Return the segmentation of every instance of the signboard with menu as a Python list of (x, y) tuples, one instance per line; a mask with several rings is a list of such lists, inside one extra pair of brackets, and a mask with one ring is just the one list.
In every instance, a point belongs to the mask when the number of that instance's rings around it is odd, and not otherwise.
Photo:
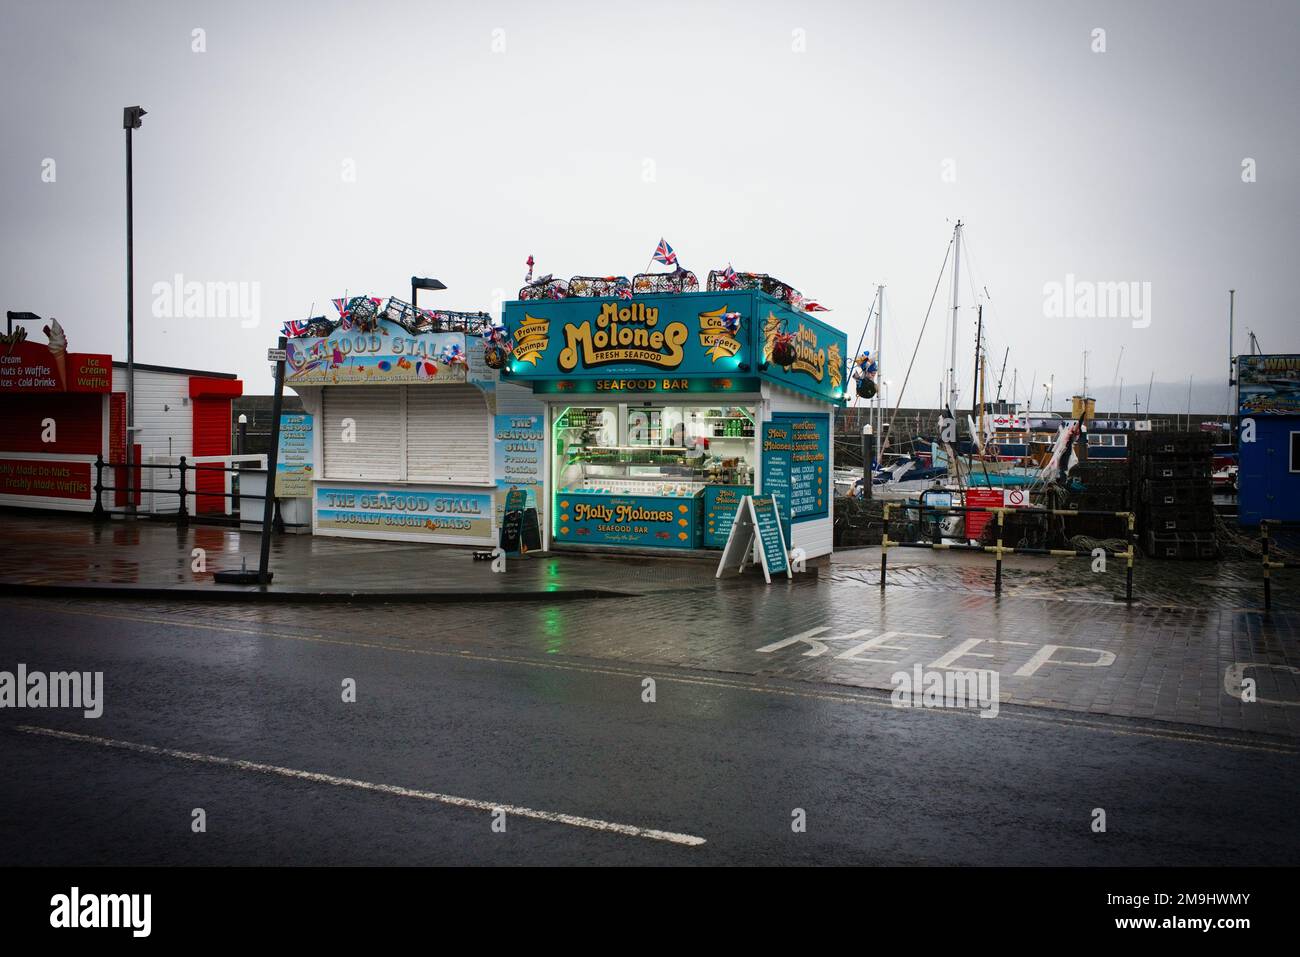
[(313, 416), (303, 413), (287, 413), (281, 415), (274, 495), (278, 498), (311, 498), (311, 484), (313, 476), (312, 453), (312, 442)]
[(770, 421), (763, 423), (762, 438), (762, 492), (777, 498), (782, 514), (794, 523), (825, 518), (829, 515), (828, 477), (830, 462), (830, 417), (825, 414), (774, 413)]
[(720, 577), (727, 571), (742, 572), (756, 549), (765, 579), (770, 585), (773, 574), (784, 574), (788, 578), (793, 577), (789, 562), (785, 534), (775, 500), (769, 495), (745, 495), (741, 500), (731, 525), (731, 529), (715, 577)]

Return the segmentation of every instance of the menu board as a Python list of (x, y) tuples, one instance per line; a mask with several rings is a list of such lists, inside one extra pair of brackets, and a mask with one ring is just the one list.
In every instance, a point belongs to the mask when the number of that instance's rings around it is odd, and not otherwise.
[(306, 498), (311, 496), (311, 484), (313, 475), (312, 454), (312, 440), (313, 418), (310, 414), (287, 413), (281, 414), (274, 493), (277, 498)]
[(788, 565), (784, 534), (775, 501), (771, 495), (750, 496), (760, 550), (764, 565), (769, 573), (788, 573)]
[[(506, 510), (514, 508), (535, 508), (540, 512), (544, 498), (545, 467), (543, 454), (545, 433), (542, 414), (499, 414), (494, 416), (494, 472), (497, 488), (495, 509), (498, 528), (504, 524)], [(525, 504), (515, 505), (507, 504), (507, 497), (512, 491), (525, 493)]]
[(734, 571), (740, 574), (751, 561), (757, 543), (757, 551), (765, 579), (770, 584), (773, 573), (793, 577), (788, 559), (785, 534), (775, 500), (769, 495), (756, 496), (746, 495), (741, 498), (732, 522), (715, 577), (720, 578), (726, 572)]
[(727, 485), (705, 486), (704, 493), (704, 507), (705, 521), (703, 535), (703, 548), (720, 549), (724, 547), (729, 536), (737, 510), (745, 496), (753, 494), (753, 486)]
[(830, 419), (826, 414), (774, 413), (771, 420), (763, 423), (762, 444), (762, 490), (775, 497), (782, 513), (795, 523), (829, 517)]

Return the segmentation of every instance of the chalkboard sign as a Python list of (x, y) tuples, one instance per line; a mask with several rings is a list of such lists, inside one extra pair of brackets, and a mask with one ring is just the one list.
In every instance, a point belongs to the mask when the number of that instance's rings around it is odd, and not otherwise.
[(540, 523), (537, 509), (531, 507), (521, 511), (522, 519), (520, 535), (520, 540), (523, 552), (534, 550), (540, 550), (542, 546), (541, 541)]
[(499, 536), (499, 546), (508, 554), (519, 554), (521, 550), (523, 519), (523, 510), (512, 510), (504, 513)]
[(715, 577), (721, 577), (724, 571), (735, 570), (738, 574), (749, 564), (757, 540), (757, 550), (766, 581), (770, 584), (772, 572), (792, 577), (785, 542), (785, 537), (775, 502), (771, 495), (755, 496), (746, 495), (742, 499), (731, 524), (731, 528)]
[(772, 573), (779, 574), (783, 572), (790, 576), (785, 539), (775, 501), (771, 495), (758, 495), (749, 497), (758, 539), (760, 556), (769, 581)]

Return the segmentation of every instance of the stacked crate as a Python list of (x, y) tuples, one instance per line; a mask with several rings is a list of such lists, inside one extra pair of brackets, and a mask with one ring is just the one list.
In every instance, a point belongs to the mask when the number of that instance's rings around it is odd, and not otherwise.
[[(1063, 507), (1087, 511), (1122, 512), (1132, 508), (1130, 475), (1125, 463), (1117, 460), (1091, 460), (1078, 463), (1069, 473), (1069, 494)], [(1066, 539), (1076, 535), (1084, 535), (1098, 539), (1126, 537), (1127, 530), (1121, 519), (1101, 515), (1081, 515), (1066, 517), (1064, 530)]]
[(1139, 541), (1148, 557), (1173, 559), (1212, 559), (1218, 556), (1215, 535), (1212, 477), (1213, 436), (1207, 433), (1139, 432), (1132, 435), (1129, 460)]

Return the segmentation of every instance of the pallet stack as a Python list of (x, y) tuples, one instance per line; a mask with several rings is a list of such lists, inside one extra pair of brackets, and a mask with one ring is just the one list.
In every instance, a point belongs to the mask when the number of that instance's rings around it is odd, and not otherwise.
[(1207, 433), (1137, 432), (1131, 436), (1129, 465), (1139, 541), (1146, 555), (1155, 558), (1187, 560), (1216, 558), (1218, 553), (1215, 537), (1212, 474), (1213, 436)]

